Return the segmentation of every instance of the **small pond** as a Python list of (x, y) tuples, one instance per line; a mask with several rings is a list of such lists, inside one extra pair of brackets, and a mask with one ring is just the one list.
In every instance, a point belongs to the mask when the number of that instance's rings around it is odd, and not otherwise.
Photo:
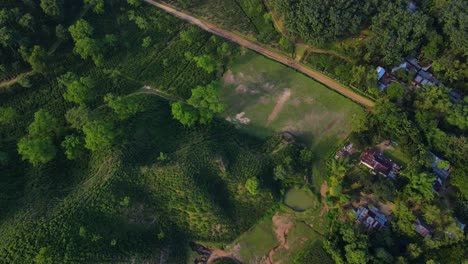
[(287, 206), (294, 210), (298, 212), (301, 212), (306, 210), (310, 208), (314, 205), (314, 199), (312, 195), (309, 191), (296, 188), (290, 188), (285, 195), (284, 202)]

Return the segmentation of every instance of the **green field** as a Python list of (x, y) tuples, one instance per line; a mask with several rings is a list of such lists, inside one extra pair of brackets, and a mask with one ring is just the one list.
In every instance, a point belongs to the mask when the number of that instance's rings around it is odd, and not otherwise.
[[(303, 262), (301, 257), (305, 252), (310, 251), (312, 246), (315, 255), (323, 259), (324, 263), (332, 263), (322, 247), (322, 234), (325, 226), (324, 219), (318, 216), (320, 208), (319, 202), (313, 197), (309, 197), (311, 202), (311, 207), (303, 212), (296, 212), (288, 207), (284, 206), (280, 206), (273, 216), (267, 216), (260, 221), (252, 228), (237, 238), (234, 242), (227, 246), (225, 250), (244, 263), (264, 263), (265, 260), (269, 259), (274, 263), (293, 263), (302, 264)], [(286, 233), (286, 236), (281, 235)]]
[(334, 92), (318, 82), (283, 65), (252, 52), (246, 52), (233, 62), (229, 67), (223, 78), (224, 88), (221, 93), (222, 100), (227, 106), (223, 114), (225, 118), (236, 124), (239, 128), (259, 137), (266, 137), (277, 132), (287, 131), (292, 133), (313, 149), (318, 158), (328, 154), (332, 149), (350, 133), (353, 115), (360, 115), (364, 113), (361, 107), (350, 100)]

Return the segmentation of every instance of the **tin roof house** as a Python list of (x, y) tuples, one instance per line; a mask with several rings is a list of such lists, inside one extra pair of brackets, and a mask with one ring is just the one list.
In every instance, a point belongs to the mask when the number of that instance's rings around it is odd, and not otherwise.
[(356, 222), (359, 223), (369, 231), (375, 230), (379, 230), (386, 225), (388, 221), (385, 215), (379, 211), (377, 207), (371, 206), (367, 207), (361, 206), (356, 210), (353, 212), (357, 215)]

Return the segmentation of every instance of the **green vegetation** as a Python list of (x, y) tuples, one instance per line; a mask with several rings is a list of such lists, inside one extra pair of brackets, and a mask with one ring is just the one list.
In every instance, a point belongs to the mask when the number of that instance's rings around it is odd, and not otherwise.
[[(172, 0), (168, 2), (274, 48), (300, 58), (302, 62), (327, 73), (338, 80), (378, 99), (375, 108), (367, 114), (356, 104), (316, 82), (284, 66), (245, 50), (136, 0), (55, 0), (25, 1), (3, 0), (0, 6), (0, 263), (29, 263), (152, 262), (156, 259), (171, 263), (192, 262), (188, 246), (195, 242), (221, 248), (245, 263), (263, 260), (275, 263), (457, 263), (466, 256), (466, 238), (457, 221), (468, 222), (466, 166), (467, 144), (466, 53), (466, 8), (463, 1), (416, 1), (416, 12), (409, 11), (405, 1), (348, 1)], [(415, 69), (394, 71), (393, 76), (398, 79), (382, 91), (377, 88), (376, 65), (390, 69), (407, 56), (417, 56), (422, 66), (432, 64), (431, 71), (444, 85), (413, 88)], [(395, 180), (370, 173), (358, 160), (361, 150), (375, 145), (403, 167)], [(388, 225), (375, 232), (368, 232), (358, 223), (351, 208), (365, 202), (393, 215)], [(353, 152), (345, 159), (331, 159), (346, 140), (354, 143)], [(414, 228), (416, 218), (430, 226), (430, 235), (423, 240)], [(277, 26), (285, 25), (284, 36), (277, 33), (267, 6), (274, 9)], [(437, 169), (451, 174), (440, 186), (434, 182)], [(435, 167), (432, 152), (443, 159)]]
[(235, 30), (245, 34), (252, 35), (261, 42), (266, 43), (275, 42), (279, 41), (279, 35), (274, 27), (272, 20), (271, 15), (267, 10), (263, 1), (259, 0), (201, 0), (190, 2), (182, 0), (167, 0), (166, 2), (188, 10), (193, 13), (204, 18), (215, 22), (230, 30)]
[[(223, 115), (244, 130), (257, 136), (269, 136), (276, 132), (288, 131), (298, 136), (300, 140), (311, 146), (314, 151), (315, 157), (322, 157), (330, 154), (337, 144), (350, 133), (353, 115), (364, 115), (363, 111), (358, 105), (328, 89), (324, 86), (278, 63), (274, 62), (254, 53), (248, 52), (232, 63), (224, 77), (224, 88), (221, 92), (221, 100), (227, 107)], [(244, 113), (240, 118), (235, 117), (240, 113)]]
[(286, 192), (284, 200), (284, 203), (289, 207), (296, 211), (300, 212), (310, 208), (314, 205), (314, 200), (313, 202), (312, 194), (308, 190), (293, 188), (292, 188)]

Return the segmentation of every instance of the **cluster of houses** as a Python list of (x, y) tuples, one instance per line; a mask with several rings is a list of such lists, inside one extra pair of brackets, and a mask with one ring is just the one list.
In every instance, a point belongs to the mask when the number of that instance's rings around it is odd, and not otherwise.
[[(380, 90), (383, 91), (393, 82), (402, 82), (397, 78), (396, 73), (401, 70), (404, 70), (408, 76), (411, 76), (412, 80), (411, 84), (415, 87), (423, 89), (423, 86), (428, 86), (434, 85), (439, 86), (441, 84), (430, 71), (432, 65), (421, 66), (419, 62), (416, 58), (412, 57), (407, 57), (401, 64), (391, 69), (391, 71), (388, 71), (384, 68), (380, 66), (376, 68), (378, 81), (377, 83)], [(462, 96), (454, 90), (449, 91), (449, 96), (453, 103), (458, 103), (462, 98)]]
[(393, 68), (389, 71), (385, 70), (384, 68), (379, 66), (377, 69), (378, 79), (378, 84), (379, 88), (383, 91), (393, 82), (399, 82), (400, 80), (396, 77), (395, 73), (398, 71), (403, 70), (409, 75), (413, 78), (412, 83), (415, 87), (422, 87), (426, 85), (434, 85), (438, 86), (440, 83), (434, 76), (430, 71), (431, 65), (421, 66), (419, 62), (416, 58), (412, 57), (407, 57), (401, 64)]
[[(361, 154), (359, 158), (360, 163), (370, 169), (373, 174), (388, 177), (394, 180), (398, 177), (401, 169), (400, 166), (384, 155), (382, 151), (376, 148), (366, 148)], [(362, 205), (353, 211), (356, 217), (356, 222), (360, 225), (368, 232), (377, 231), (387, 226), (389, 222), (388, 216), (381, 212), (376, 206), (370, 204), (365, 206)], [(434, 186), (434, 191), (439, 191), (443, 189), (443, 185), (449, 176), (450, 174), (450, 165), (431, 152), (432, 159), (433, 157), (432, 168), (433, 172), (436, 176), (433, 186)], [(432, 237), (435, 229), (428, 224), (422, 219), (418, 217), (414, 223), (415, 231), (423, 237)], [(346, 143), (344, 147), (337, 152), (335, 156), (336, 159), (350, 157), (355, 151), (352, 143)], [(456, 219), (457, 226), (464, 231), (465, 225), (457, 220)]]

